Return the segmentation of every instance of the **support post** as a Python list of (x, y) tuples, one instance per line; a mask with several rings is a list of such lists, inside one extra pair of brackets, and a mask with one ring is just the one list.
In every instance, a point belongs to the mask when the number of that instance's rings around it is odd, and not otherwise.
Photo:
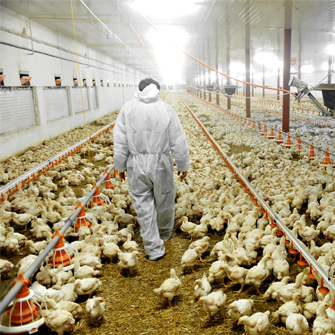
[[(250, 82), (250, 21), (248, 20), (246, 24), (245, 31), (245, 52), (246, 82)], [(246, 109), (246, 117), (250, 119), (250, 108), (251, 104), (250, 95), (250, 86), (249, 84), (245, 84), (245, 89)], [(249, 7), (250, 3), (248, 2), (247, 6)]]
[[(226, 62), (226, 72), (229, 76), (230, 74), (230, 22), (229, 17), (226, 22)], [(227, 98), (227, 109), (230, 110), (231, 110), (231, 98)], [(226, 84), (230, 85), (230, 78), (227, 78)]]
[(329, 55), (328, 58), (328, 84), (331, 84), (331, 80), (332, 72), (331, 74), (332, 68), (332, 55)]
[[(284, 46), (284, 57), (283, 80), (283, 89), (290, 91), (290, 86), (288, 85), (290, 77), (291, 53), (291, 36), (292, 4), (290, 1), (285, 1), (285, 13)], [(283, 104), (282, 131), (289, 132), (290, 110), (290, 94), (283, 94)]]
[(263, 70), (262, 75), (263, 73), (262, 80), (262, 87), (263, 85), (262, 92), (262, 96), (264, 100), (265, 97), (265, 87), (264, 89), (265, 83), (265, 67), (263, 63)]

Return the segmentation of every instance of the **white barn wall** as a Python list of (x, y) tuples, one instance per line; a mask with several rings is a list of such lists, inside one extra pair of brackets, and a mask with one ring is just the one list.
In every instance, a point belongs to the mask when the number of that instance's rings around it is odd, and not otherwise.
[[(5, 86), (20, 86), (19, 70), (29, 71), (29, 75), (32, 76), (31, 85), (36, 87), (37, 117), (37, 126), (0, 136), (0, 162), (14, 154), (22, 153), (30, 146), (35, 145), (68, 131), (84, 123), (83, 113), (74, 113), (73, 99), (69, 99), (70, 116), (54, 121), (48, 122), (45, 107), (44, 86), (55, 86), (54, 75), (60, 73), (62, 80), (62, 86), (68, 86), (72, 97), (74, 88), (72, 88), (74, 76), (78, 78), (78, 67), (76, 60), (74, 40), (42, 26), (35, 22), (31, 22), (35, 51), (44, 52), (54, 57), (35, 52), (32, 56), (30, 51), (21, 49), (11, 46), (0, 44), (0, 66), (6, 76), (5, 81)], [(114, 87), (114, 82), (133, 82), (137, 84), (144, 75), (136, 71), (123, 65), (122, 70), (123, 75), (121, 78), (121, 64), (112, 58), (93, 49), (89, 49), (90, 60), (85, 57), (88, 51), (86, 46), (78, 43), (79, 67), (81, 79), (86, 78), (88, 86), (92, 86), (92, 78), (97, 81), (98, 108), (93, 109), (92, 103), (93, 87), (88, 87), (90, 107), (86, 114), (86, 122), (89, 123), (119, 108), (135, 94), (136, 87), (123, 87), (124, 93), (124, 100), (122, 94), (122, 87)], [(31, 49), (31, 45), (28, 19), (0, 6), (0, 16), (1, 30), (0, 41), (19, 47)], [(100, 79), (104, 80), (104, 87), (100, 87)], [(22, 35), (23, 27), (26, 31), (26, 35)], [(110, 87), (107, 87), (107, 78), (110, 82)]]

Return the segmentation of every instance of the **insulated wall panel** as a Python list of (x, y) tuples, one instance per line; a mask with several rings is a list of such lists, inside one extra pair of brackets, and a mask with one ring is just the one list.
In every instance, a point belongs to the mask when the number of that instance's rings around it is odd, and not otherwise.
[(57, 88), (43, 89), (44, 103), (44, 108), (46, 113), (47, 121), (51, 121), (66, 117), (70, 115), (70, 110), (69, 106), (68, 93), (67, 89), (65, 88)]
[[(83, 111), (82, 102), (81, 90), (78, 86), (78, 88), (73, 88), (72, 91), (71, 89), (74, 108), (75, 113), (79, 113)], [(82, 91), (84, 106), (84, 110), (86, 111), (90, 109), (89, 105), (88, 94), (88, 88), (83, 86)]]
[(98, 107), (98, 98), (97, 87), (92, 87), (92, 105), (93, 109), (99, 108)]
[(10, 90), (4, 89), (0, 89), (0, 135), (12, 132), (31, 127), (36, 125), (36, 121), (33, 98), (33, 93), (32, 89), (14, 89)]

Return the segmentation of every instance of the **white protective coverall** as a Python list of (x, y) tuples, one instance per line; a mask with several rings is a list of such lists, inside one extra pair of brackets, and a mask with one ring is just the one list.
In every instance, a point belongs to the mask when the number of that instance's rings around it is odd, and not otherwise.
[(170, 238), (174, 222), (175, 213), (174, 202), (176, 190), (173, 174), (173, 162), (170, 151), (174, 157), (178, 171), (184, 172), (188, 170), (190, 157), (186, 136), (179, 119), (174, 109), (159, 98), (159, 91), (155, 84), (150, 84), (142, 92), (138, 90), (131, 101), (125, 103), (118, 115), (114, 129), (114, 157), (115, 169), (121, 172), (127, 171), (129, 186), (129, 192), (141, 229), (141, 233), (146, 253), (151, 261), (157, 259), (165, 254), (164, 242)]

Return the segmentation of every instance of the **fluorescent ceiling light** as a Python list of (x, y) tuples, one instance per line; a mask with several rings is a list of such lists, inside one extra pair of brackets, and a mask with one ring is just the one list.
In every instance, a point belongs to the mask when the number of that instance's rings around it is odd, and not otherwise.
[(160, 27), (159, 32), (153, 29), (150, 30), (148, 35), (147, 36), (147, 37), (150, 41), (151, 42), (157, 46), (157, 45), (161, 45), (172, 44), (179, 46), (183, 46), (187, 41), (189, 39), (189, 35), (187, 34), (185, 30), (179, 27), (163, 26), (164, 27)]
[(313, 65), (309, 64), (310, 65), (305, 65), (301, 66), (301, 72), (304, 73), (310, 73), (314, 72), (315, 69), (314, 69)]
[(210, 78), (211, 78), (211, 82), (216, 80), (216, 72), (215, 71), (211, 71)]
[(254, 61), (259, 64), (261, 64), (268, 68), (273, 69), (283, 68), (283, 63), (279, 60), (278, 59), (273, 53), (269, 52), (258, 52), (254, 57)]
[(183, 17), (188, 15), (192, 15), (195, 11), (199, 9), (194, 0), (171, 0), (167, 1), (151, 0), (138, 0), (134, 2), (134, 6), (140, 11), (144, 14), (150, 15), (161, 18), (168, 18)]
[(328, 71), (328, 62), (323, 62), (321, 66), (321, 69), (325, 71)]
[(335, 45), (333, 44), (331, 44), (327, 46), (325, 51), (326, 51), (327, 54), (334, 55), (335, 53)]
[(245, 65), (239, 62), (234, 62), (230, 63), (230, 72), (231, 76), (233, 76), (239, 74), (244, 74), (245, 72)]
[(170, 81), (180, 81), (181, 77), (184, 59), (183, 54), (179, 50), (170, 47), (166, 45), (164, 46), (162, 45), (154, 51), (154, 57), (158, 65), (164, 73), (165, 77)]

